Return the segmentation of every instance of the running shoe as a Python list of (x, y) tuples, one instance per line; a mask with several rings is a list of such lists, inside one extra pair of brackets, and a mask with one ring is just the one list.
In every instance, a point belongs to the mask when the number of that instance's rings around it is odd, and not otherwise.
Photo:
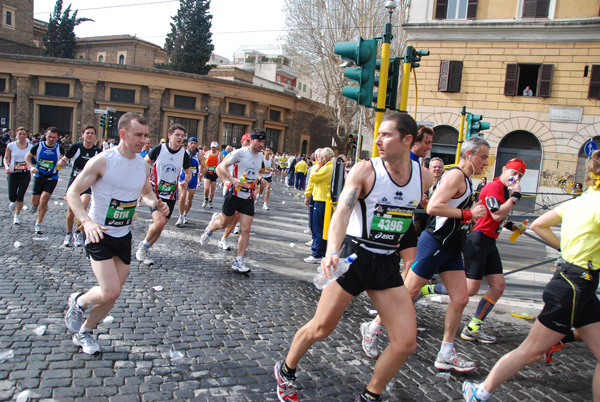
[(236, 259), (232, 265), (232, 267), (231, 265), (232, 270), (242, 273), (246, 273), (250, 272), (251, 269), (245, 265), (243, 258), (236, 258)]
[(231, 247), (226, 238), (222, 238), (222, 239), (218, 241), (218, 246), (222, 248), (222, 249), (227, 251), (231, 249)]
[(183, 224), (188, 224), (187, 214), (184, 214), (183, 217)]
[(32, 206), (30, 211), (32, 214), (37, 212), (38, 207), (36, 206)]
[(79, 247), (83, 246), (85, 241), (84, 237), (84, 233), (80, 231), (76, 231), (74, 234), (74, 243), (75, 247)]
[(204, 246), (205, 245), (209, 243), (210, 237), (212, 234), (208, 232), (208, 227), (201, 236), (200, 239), (200, 245)]
[(20, 216), (15, 214), (13, 220), (13, 225), (20, 225), (21, 221), (20, 223)]
[(202, 204), (202, 207), (206, 207), (207, 203), (207, 200), (205, 199)]
[(235, 234), (240, 234), (240, 228), (239, 223), (237, 224), (236, 225), (233, 232)]
[(35, 234), (43, 234), (42, 226), (41, 223), (36, 223), (35, 222), (34, 227)]
[(184, 220), (182, 215), (180, 215), (175, 225), (177, 227), (182, 227), (184, 223)]
[(74, 335), (72, 340), (75, 345), (82, 348), (82, 350), (84, 353), (92, 355), (100, 351), (100, 347), (94, 340), (91, 332), (86, 332), (84, 333), (77, 333)]
[(556, 352), (564, 348), (566, 344), (562, 342), (562, 340), (550, 348), (547, 352), (544, 353), (544, 357), (547, 364), (551, 364), (553, 355)]
[(313, 243), (313, 240), (310, 240), (306, 242), (305, 245), (311, 247)]
[(492, 344), (496, 342), (496, 337), (489, 335), (484, 333), (481, 327), (477, 330), (470, 330), (467, 325), (462, 329), (461, 338), (469, 341), (477, 341), (486, 344)]
[(457, 353), (453, 349), (453, 352), (449, 355), (445, 356), (440, 353), (438, 353), (434, 366), (440, 370), (452, 370), (460, 372), (468, 372), (474, 370), (476, 367), (475, 363), (467, 361), (462, 355)]
[(84, 310), (78, 305), (76, 301), (77, 297), (81, 295), (81, 292), (74, 292), (68, 299), (68, 309), (65, 315), (65, 324), (69, 331), (76, 333), (79, 331), (84, 321), (83, 316)]
[(63, 246), (66, 247), (72, 247), (73, 245), (73, 237), (72, 233), (67, 233), (65, 236), (63, 243)]
[(312, 233), (313, 232), (309, 229), (305, 229), (303, 232), (306, 234), (311, 235)]
[(208, 202), (208, 206), (209, 208), (213, 208), (212, 201), (209, 200)]
[(304, 262), (308, 263), (317, 264), (321, 263), (322, 258), (315, 258), (314, 256), (310, 256), (306, 258), (304, 258)]
[(266, 202), (263, 204), (263, 210), (269, 210), (269, 208)]
[(141, 262), (147, 261), (149, 252), (149, 247), (145, 246), (143, 240), (139, 245), (135, 255), (137, 260)]
[(379, 333), (374, 331), (370, 331), (370, 322), (364, 322), (360, 327), (362, 338), (362, 346), (364, 351), (368, 357), (374, 359), (378, 357), (380, 353), (377, 343)]
[(482, 400), (477, 397), (477, 391), (479, 384), (476, 384), (469, 381), (464, 381), (462, 387), (464, 400), (467, 402), (488, 402), (487, 400), (485, 401)]
[(298, 398), (297, 393), (295, 389), (295, 385), (296, 377), (291, 378), (287, 378), (281, 374), (281, 368), (284, 362), (285, 361), (278, 361), (274, 366), (274, 374), (277, 381), (277, 395), (278, 399), (282, 402), (297, 402)]

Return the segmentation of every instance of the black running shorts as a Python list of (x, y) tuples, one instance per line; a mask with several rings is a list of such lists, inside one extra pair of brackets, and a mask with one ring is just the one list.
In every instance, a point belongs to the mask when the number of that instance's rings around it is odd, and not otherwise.
[(230, 216), (234, 215), (236, 211), (242, 214), (250, 216), (254, 216), (255, 211), (254, 208), (254, 198), (244, 199), (240, 198), (234, 195), (228, 190), (223, 201), (222, 211), (226, 216)]
[(57, 184), (58, 180), (51, 180), (40, 177), (34, 177), (33, 182), (33, 188), (32, 195), (40, 195), (45, 192), (52, 194)]
[(102, 261), (111, 259), (116, 256), (128, 266), (131, 262), (132, 236), (130, 231), (126, 236), (120, 237), (114, 237), (110, 236), (105, 233), (103, 238), (97, 243), (88, 243), (86, 239), (85, 248), (89, 258), (95, 261)]
[(215, 173), (206, 173), (203, 178), (209, 180), (213, 182), (216, 182), (218, 175)]
[(496, 244), (496, 240), (477, 231), (472, 232), (467, 235), (463, 249), (463, 253), (466, 276), (467, 278), (477, 280), (482, 280), (484, 276), (503, 273), (503, 269), (501, 259)]
[[(169, 208), (169, 214), (165, 217), (169, 220), (171, 216), (175, 206), (177, 202), (176, 200), (170, 200), (162, 199), (161, 197), (161, 201), (167, 204)], [(158, 210), (151, 207), (150, 206), (150, 211), (151, 215), (154, 211), (156, 211)]]

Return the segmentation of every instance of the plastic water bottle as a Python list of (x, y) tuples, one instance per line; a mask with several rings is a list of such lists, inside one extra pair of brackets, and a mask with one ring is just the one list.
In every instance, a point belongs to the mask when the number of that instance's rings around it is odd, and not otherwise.
[(524, 220), (522, 224), (520, 225), (519, 226), (517, 230), (513, 231), (513, 233), (509, 236), (509, 240), (512, 242), (515, 242), (520, 235), (524, 232), (528, 223), (528, 220)]
[(240, 191), (243, 186), (243, 185), (246, 181), (246, 175), (247, 174), (243, 173), (239, 180), (240, 184), (238, 187), (235, 187), (236, 191)]
[(332, 279), (325, 277), (322, 272), (321, 272), (314, 277), (313, 282), (316, 288), (321, 290), (327, 286), (330, 282), (334, 281), (341, 276), (347, 271), (349, 267), (357, 258), (357, 254), (353, 253), (345, 259), (339, 261), (336, 271), (331, 272), (332, 276)]

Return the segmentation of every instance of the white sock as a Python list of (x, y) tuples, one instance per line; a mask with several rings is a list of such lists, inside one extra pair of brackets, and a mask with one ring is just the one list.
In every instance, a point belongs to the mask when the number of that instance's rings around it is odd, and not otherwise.
[(79, 296), (76, 300), (76, 304), (83, 309), (86, 309), (87, 307), (87, 306), (83, 304), (80, 297)]
[(484, 389), (483, 383), (480, 383), (477, 389), (477, 396), (480, 400), (485, 401), (489, 400), (490, 396), (491, 398), (491, 393)]
[(377, 332), (377, 333), (381, 332), (382, 326), (377, 324), (374, 319), (370, 324), (369, 326), (369, 330), (372, 332)]
[(86, 327), (82, 326), (79, 331), (79, 334), (88, 333), (88, 332), (92, 332), (92, 329), (90, 329)]
[(220, 240), (221, 242), (226, 240), (225, 236), (224, 238), (223, 236)]
[(447, 356), (453, 353), (453, 343), (443, 342), (442, 343), (440, 350), (443, 356)]

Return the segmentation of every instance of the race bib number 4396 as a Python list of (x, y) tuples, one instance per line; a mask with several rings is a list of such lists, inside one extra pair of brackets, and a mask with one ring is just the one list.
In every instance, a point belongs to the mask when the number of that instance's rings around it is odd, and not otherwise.
[(378, 242), (390, 244), (395, 244), (399, 243), (403, 235), (408, 229), (412, 220), (412, 210), (408, 210), (404, 208), (400, 208), (377, 204), (375, 207), (375, 211), (370, 230), (370, 239)]
[(105, 226), (120, 227), (130, 225), (132, 220), (135, 213), (135, 209), (137, 204), (137, 200), (129, 201), (122, 201), (114, 199), (111, 199), (107, 213), (105, 221)]

